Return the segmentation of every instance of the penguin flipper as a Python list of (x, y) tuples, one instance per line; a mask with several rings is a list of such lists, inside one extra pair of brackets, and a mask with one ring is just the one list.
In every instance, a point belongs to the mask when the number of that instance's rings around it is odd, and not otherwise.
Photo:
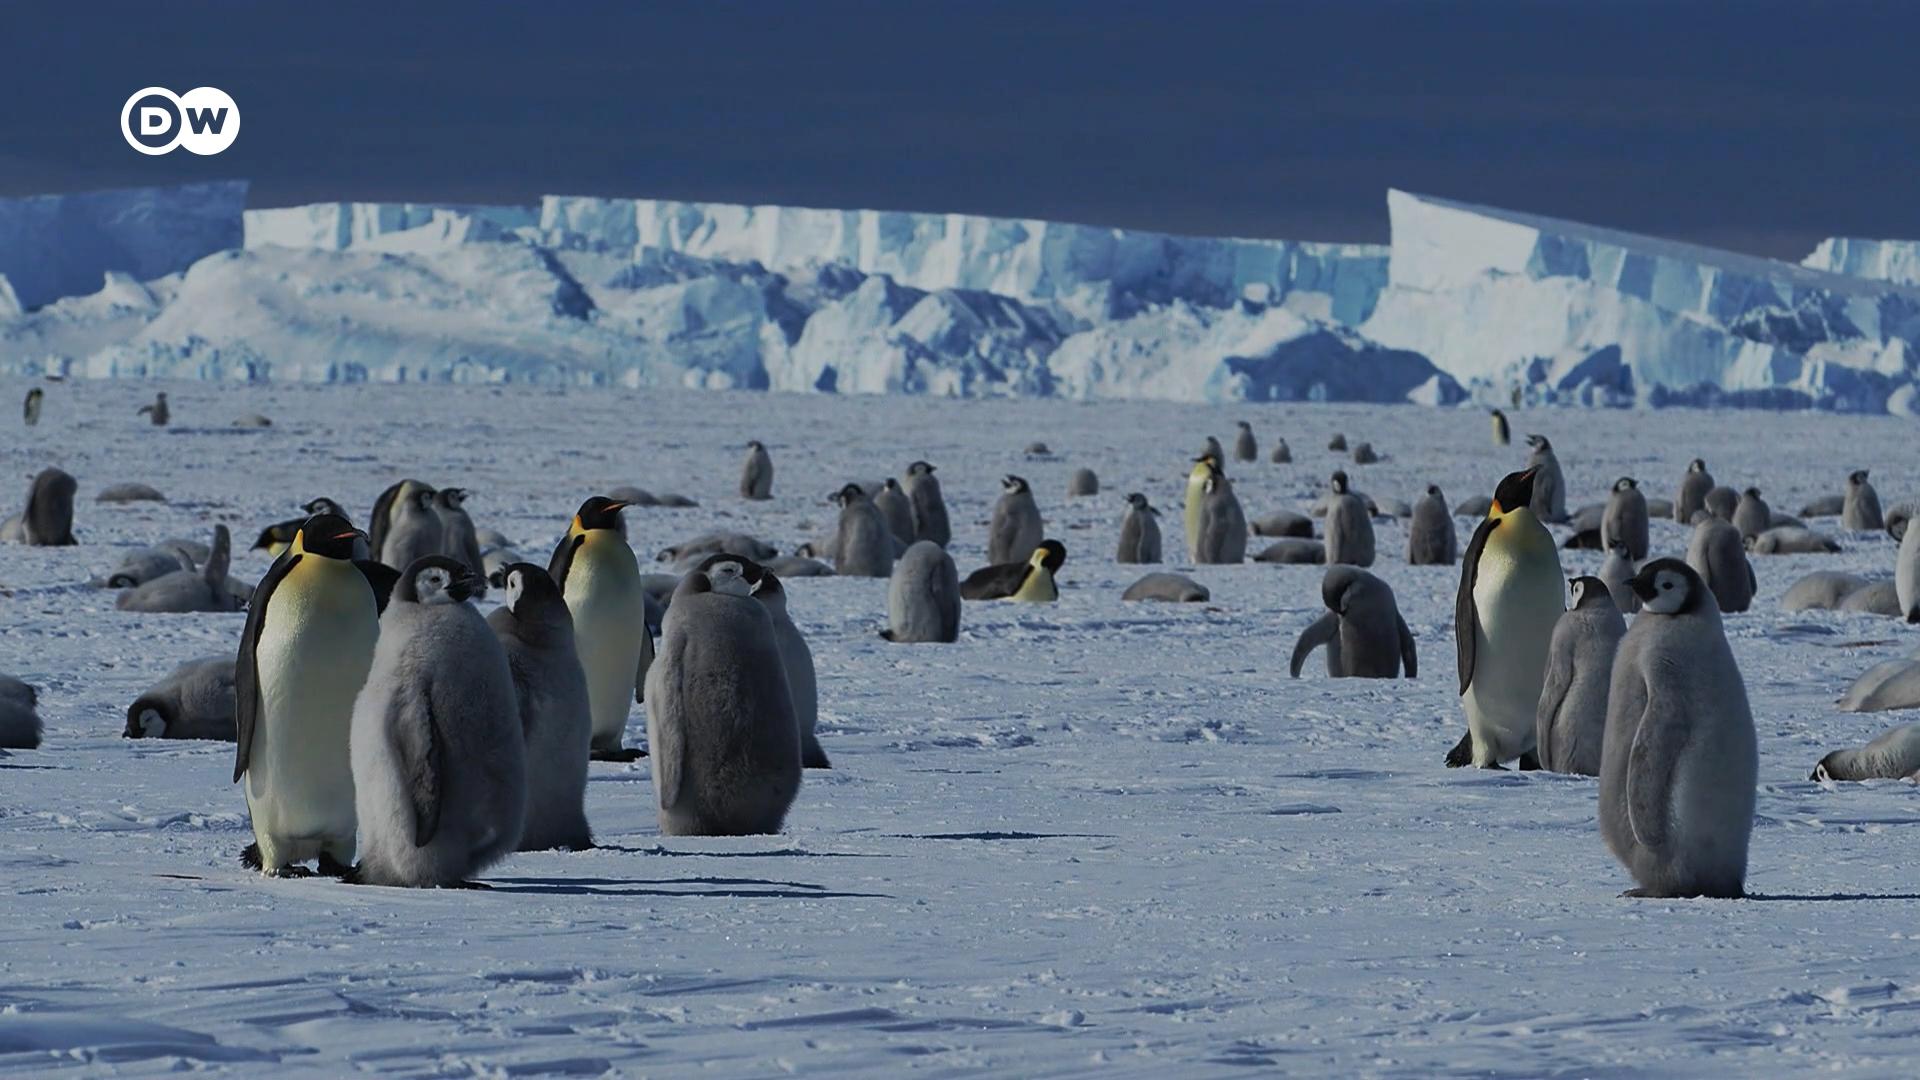
[(421, 848), (431, 842), (437, 833), (441, 815), (442, 747), (432, 689), (430, 684), (419, 697), (416, 712), (411, 710), (390, 727), (391, 737), (403, 768), (403, 775), (408, 785), (414, 825), (414, 845)]
[(550, 560), (549, 574), (564, 596), (567, 576), (575, 553), (585, 538), (584, 534), (570, 534), (561, 540)]
[(1338, 631), (1339, 615), (1329, 611), (1318, 619), (1302, 632), (1293, 650), (1290, 662), (1290, 676), (1298, 678), (1306, 660), (1313, 650), (1323, 645), (1331, 645)]
[(400, 578), (400, 571), (374, 560), (353, 560), (353, 565), (363, 574), (373, 592), (376, 602), (377, 613), (384, 614), (392, 593)]
[(1536, 710), (1536, 738), (1537, 752), (1542, 763), (1552, 767), (1556, 758), (1552, 750), (1552, 729), (1572, 683), (1573, 671), (1572, 642), (1566, 638), (1553, 642), (1550, 652), (1541, 695)]
[(974, 572), (962, 581), (959, 592), (962, 599), (975, 601), (1005, 599), (1018, 591), (1026, 576), (1029, 567), (1027, 563), (1008, 562), (988, 566)]
[(1653, 849), (1664, 848), (1669, 841), (1671, 790), (1674, 767), (1687, 735), (1682, 724), (1648, 719), (1662, 714), (1657, 701), (1650, 693), (1630, 750), (1627, 783), (1628, 820), (1635, 838), (1641, 845)]
[(377, 498), (368, 522), (369, 548), (372, 556), (378, 560), (387, 531), (391, 507), (399, 492), (407, 481), (403, 480), (390, 485)]
[(1405, 677), (1410, 679), (1417, 678), (1417, 656), (1415, 642), (1410, 630), (1403, 617), (1396, 613), (1396, 620), (1401, 658), (1405, 672)]
[(1464, 695), (1471, 684), (1476, 656), (1477, 609), (1473, 595), (1479, 563), (1493, 530), (1498, 527), (1498, 520), (1490, 517), (1478, 525), (1462, 563), (1461, 580), (1456, 602), (1455, 633), (1460, 695)]
[(235, 666), (235, 700), (236, 754), (233, 782), (238, 783), (247, 770), (258, 726), (257, 722), (263, 706), (261, 695), (256, 651), (273, 593), (304, 556), (300, 554), (286, 554), (277, 560), (257, 587), (249, 604)]

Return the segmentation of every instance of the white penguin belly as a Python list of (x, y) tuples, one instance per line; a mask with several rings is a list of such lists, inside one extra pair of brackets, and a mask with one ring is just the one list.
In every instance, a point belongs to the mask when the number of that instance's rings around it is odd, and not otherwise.
[(286, 839), (315, 838), (352, 839), (355, 830), (354, 791), (349, 754), (349, 734), (355, 698), (366, 681), (379, 629), (372, 596), (357, 568), (328, 560), (310, 559), (315, 565), (295, 572), (317, 577), (295, 591), (282, 584), (273, 597), (256, 649), (262, 708), (245, 786), (256, 832)]
[(1187, 555), (1190, 560), (1197, 558), (1205, 490), (1206, 472), (1196, 468), (1190, 475), (1187, 485), (1184, 515)]
[(636, 570), (626, 573), (605, 564), (613, 560), (591, 557), (584, 545), (569, 570), (565, 599), (574, 618), (577, 649), (587, 679), (594, 744), (601, 747), (620, 740), (634, 697), (645, 626), (644, 599)]
[(1556, 552), (1550, 550), (1546, 556), (1516, 560), (1490, 546), (1481, 559), (1474, 590), (1477, 621), (1473, 676), (1463, 700), (1474, 741), (1476, 764), (1488, 764), (1518, 756), (1533, 748), (1536, 740), (1536, 713), (1545, 675), (1553, 630), (1563, 609), (1560, 598), (1563, 585)]

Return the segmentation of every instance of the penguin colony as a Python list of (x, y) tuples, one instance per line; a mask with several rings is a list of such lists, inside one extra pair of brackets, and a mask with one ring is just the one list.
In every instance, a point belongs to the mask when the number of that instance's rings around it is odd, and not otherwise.
[[(833, 768), (817, 729), (821, 695), (811, 648), (791, 613), (784, 578), (828, 573), (889, 579), (883, 641), (900, 644), (956, 642), (965, 602), (1059, 603), (1067, 545), (1052, 537), (1028, 480), (1009, 473), (986, 524), (985, 566), (961, 578), (936, 466), (915, 460), (896, 477), (845, 483), (827, 498), (839, 515), (828, 538), (803, 547), (833, 563), (786, 555), (744, 533), (712, 533), (662, 551), (675, 574), (642, 574), (620, 516), (631, 505), (667, 504), (632, 488), (584, 497), (545, 566), (519, 558), (503, 536), (474, 526), (466, 489), (403, 478), (378, 496), (363, 531), (336, 500), (317, 495), (293, 518), (263, 527), (252, 546), (274, 560), (257, 587), (231, 579), (229, 530), (134, 551), (97, 585), (120, 590), (118, 608), (142, 613), (247, 612), (236, 651), (183, 663), (126, 709), (126, 738), (229, 739), (253, 837), (240, 859), (269, 876), (321, 874), (370, 885), (460, 887), (513, 851), (590, 849), (589, 762), (649, 760), (662, 834), (723, 835), (778, 832), (800, 793), (804, 770)], [(1753, 554), (1839, 550), (1836, 542), (1773, 510), (1759, 488), (1718, 485), (1701, 458), (1689, 463), (1671, 502), (1647, 499), (1636, 476), (1615, 479), (1605, 502), (1567, 510), (1567, 480), (1551, 440), (1531, 433), (1525, 465), (1454, 511), (1436, 485), (1411, 505), (1365, 496), (1336, 468), (1317, 507), (1325, 537), (1316, 541), (1310, 516), (1285, 509), (1250, 520), (1234, 490), (1221, 442), (1209, 436), (1186, 472), (1183, 560), (1192, 565), (1246, 563), (1249, 535), (1280, 538), (1255, 561), (1325, 563), (1318, 616), (1300, 631), (1289, 662), (1294, 679), (1319, 649), (1329, 678), (1418, 678), (1417, 645), (1388, 581), (1374, 574), (1376, 516), (1408, 518), (1407, 565), (1459, 567), (1453, 639), (1464, 733), (1444, 764), (1540, 769), (1599, 778), (1598, 835), (1636, 884), (1627, 896), (1744, 896), (1757, 773), (1756, 729), (1723, 622), (1754, 602)], [(1920, 536), (1903, 505), (1885, 513), (1865, 468), (1804, 515), (1839, 517), (1848, 534), (1888, 532), (1899, 544), (1891, 582), (1820, 570), (1788, 590), (1787, 609), (1875, 610), (1920, 624)], [(42, 546), (74, 545), (75, 477), (52, 467), (34, 477), (23, 511), (0, 526), (0, 539)], [(1920, 725), (1900, 725), (1862, 748), (1827, 753), (1811, 773), (1820, 782), (1920, 775)], [(1868, 671), (1841, 704), (1859, 711), (1920, 706), (1920, 661), (1896, 659)], [(1138, 491), (1124, 498), (1115, 563), (1163, 563), (1159, 511)], [(0, 675), (0, 746), (31, 749), (41, 741), (35, 688)], [(1211, 591), (1184, 575), (1156, 570), (1133, 584), (1124, 599), (1208, 603)], [(772, 455), (753, 439), (737, 483), (743, 503), (774, 499)], [(1575, 545), (1606, 551), (1599, 574), (1566, 579), (1550, 523), (1571, 526)], [(1683, 558), (1656, 556), (1649, 521), (1668, 517), (1693, 529)], [(1261, 467), (1253, 425), (1238, 421), (1233, 467)], [(1365, 466), (1380, 456), (1335, 434), (1327, 450)], [(1098, 478), (1076, 468), (1068, 496), (1098, 498)], [(172, 415), (164, 392), (138, 412), (163, 427)], [(646, 750), (625, 743), (634, 707), (644, 714)], [(26, 426), (39, 423), (46, 395), (35, 387), (22, 410)], [(1510, 445), (1509, 417), (1493, 410), (1493, 445)], [(475, 606), (492, 582), (502, 603), (486, 617)], [(1479, 517), (1463, 553), (1454, 519)], [(1270, 464), (1292, 464), (1287, 440), (1276, 438)]]

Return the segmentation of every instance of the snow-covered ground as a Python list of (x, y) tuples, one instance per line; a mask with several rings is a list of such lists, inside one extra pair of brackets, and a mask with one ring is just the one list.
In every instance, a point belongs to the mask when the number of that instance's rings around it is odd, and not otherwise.
[[(1460, 732), (1450, 624), (1457, 569), (1406, 566), (1402, 524), (1381, 526), (1381, 564), (1420, 643), (1421, 677), (1392, 683), (1285, 677), (1293, 638), (1318, 612), (1319, 568), (1249, 564), (1192, 571), (1214, 594), (1209, 605), (1124, 605), (1118, 595), (1140, 570), (1111, 562), (1122, 496), (1142, 489), (1162, 507), (1171, 548), (1187, 456), (1240, 417), (1293, 445), (1296, 464), (1231, 466), (1249, 515), (1308, 504), (1340, 458), (1323, 449), (1332, 431), (1371, 441), (1387, 460), (1349, 470), (1365, 492), (1409, 500), (1431, 481), (1457, 503), (1524, 461), (1524, 449), (1493, 447), (1477, 410), (1341, 406), (1202, 406), (440, 386), (168, 385), (176, 424), (155, 430), (133, 414), (153, 384), (79, 381), (50, 385), (44, 422), (30, 430), (6, 413), (0, 470), (20, 498), (31, 472), (58, 463), (81, 480), (76, 549), (0, 548), (0, 667), (41, 687), (46, 743), (0, 763), (0, 1070), (28, 1076), (151, 1075), (195, 1067), (226, 1075), (951, 1075), (1781, 1076), (1912, 1076), (1920, 1059), (1920, 802), (1907, 782), (1823, 786), (1806, 780), (1814, 761), (1902, 718), (1835, 713), (1831, 703), (1867, 666), (1920, 645), (1920, 633), (1885, 618), (1778, 609), (1786, 585), (1816, 567), (1889, 574), (1894, 547), (1885, 536), (1848, 537), (1843, 555), (1760, 558), (1756, 609), (1727, 621), (1760, 729), (1761, 783), (1747, 902), (1637, 901), (1597, 835), (1592, 780), (1443, 769), (1440, 758)], [(789, 550), (829, 524), (828, 490), (924, 458), (942, 467), (963, 572), (982, 562), (986, 516), (1003, 472), (1027, 475), (1071, 556), (1057, 607), (968, 606), (959, 644), (899, 647), (880, 641), (885, 582), (826, 578), (789, 583), (820, 670), (823, 740), (837, 768), (809, 775), (783, 835), (738, 841), (659, 837), (646, 764), (594, 766), (588, 801), (600, 851), (516, 856), (486, 875), (493, 891), (414, 892), (257, 878), (236, 863), (249, 832), (227, 745), (122, 740), (125, 705), (180, 660), (234, 648), (241, 615), (128, 615), (83, 582), (130, 546), (230, 525), (243, 538), (322, 493), (359, 510), (400, 474), (472, 488), (474, 516), (541, 558), (581, 496), (616, 483), (693, 495), (700, 508), (628, 511), (641, 555), (717, 525), (757, 533)], [(1920, 494), (1911, 420), (1836, 415), (1552, 410), (1516, 414), (1514, 430), (1552, 436), (1579, 504), (1627, 472), (1664, 496), (1697, 453), (1725, 484), (1756, 483), (1787, 512), (1866, 465), (1889, 504)], [(765, 439), (776, 461), (775, 500), (751, 505), (733, 495), (742, 443)], [(153, 483), (170, 503), (101, 506), (92, 496), (116, 480)], [(1103, 494), (1067, 500), (1069, 471), (1096, 468)], [(1656, 548), (1678, 553), (1683, 530), (1656, 523)], [(268, 565), (257, 552), (237, 560), (235, 574), (256, 579)], [(262, 431), (227, 426), (255, 410), (275, 421)], [(17, 402), (29, 382), (6, 378), (0, 402)], [(1024, 458), (1036, 438), (1057, 456)]]

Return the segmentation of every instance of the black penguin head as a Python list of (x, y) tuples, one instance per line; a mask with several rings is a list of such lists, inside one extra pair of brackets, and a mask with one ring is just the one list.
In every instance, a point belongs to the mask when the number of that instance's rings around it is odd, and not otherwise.
[(454, 510), (460, 509), (468, 496), (467, 488), (449, 487), (440, 490), (437, 495), (436, 500), (439, 505)]
[(1613, 486), (1614, 492), (1626, 492), (1637, 488), (1637, 482), (1634, 478), (1628, 477), (1622, 477), (1617, 480)]
[(432, 555), (418, 558), (406, 568), (395, 588), (392, 600), (432, 605), (464, 602), (475, 592), (481, 580), (463, 564), (445, 555)]
[(1441, 489), (1436, 484), (1429, 484), (1426, 489), (1426, 494), (1431, 497), (1444, 501), (1444, 497)]
[(345, 512), (336, 501), (326, 497), (316, 497), (301, 507), (310, 515), (326, 513), (337, 515), (343, 518), (347, 517)]
[(907, 471), (910, 476), (931, 476), (936, 470), (935, 466), (923, 460), (918, 460), (910, 464)]
[(1143, 493), (1133, 492), (1126, 495), (1126, 502), (1131, 508), (1142, 511), (1150, 511), (1149, 501)]
[(754, 561), (744, 556), (721, 552), (709, 556), (696, 567), (696, 572), (703, 574), (708, 578), (714, 591), (739, 596), (749, 596), (753, 594), (765, 575), (764, 568)]
[(1571, 605), (1573, 609), (1613, 606), (1612, 596), (1604, 581), (1594, 576), (1580, 576), (1572, 579), (1570, 586)]
[(1671, 558), (1660, 558), (1649, 563), (1627, 583), (1641, 600), (1644, 610), (1657, 614), (1672, 615), (1689, 613), (1699, 608), (1705, 585), (1694, 570), (1682, 561)]
[(123, 738), (163, 738), (174, 719), (172, 705), (156, 695), (137, 699), (127, 710), (127, 722), (123, 732)]
[(847, 483), (840, 489), (830, 495), (829, 501), (835, 505), (843, 507), (853, 505), (866, 498), (866, 493), (860, 485), (855, 483)]
[(438, 493), (434, 488), (424, 486), (412, 493), (410, 501), (419, 508), (430, 512), (433, 508), (438, 497)]
[(1749, 486), (1743, 490), (1743, 495), (1750, 498), (1759, 499), (1761, 495), (1760, 491), (1757, 487)]
[(765, 446), (760, 440), (754, 439), (747, 442), (747, 448), (751, 450), (760, 451), (764, 450)]
[(1003, 477), (1003, 489), (1007, 494), (1015, 495), (1030, 491), (1028, 483), (1025, 479), (1016, 475), (1009, 474)]
[(1067, 553), (1065, 545), (1055, 539), (1045, 539), (1036, 547), (1035, 554), (1039, 559), (1040, 563), (1051, 574), (1057, 573), (1066, 561)]
[(1609, 537), (1606, 548), (1609, 552), (1625, 558), (1629, 557), (1629, 549), (1625, 538), (1617, 537)]
[(552, 620), (564, 616), (571, 622), (571, 616), (560, 590), (546, 569), (533, 563), (517, 562), (502, 567), (497, 573), (499, 586), (505, 591), (507, 607), (518, 621), (531, 622)]
[(1327, 609), (1336, 614), (1343, 615), (1347, 613), (1348, 593), (1362, 579), (1363, 571), (1351, 566), (1339, 565), (1329, 568), (1323, 578), (1322, 587), (1323, 602)]
[(1849, 486), (1857, 486), (1867, 482), (1869, 475), (1869, 470), (1864, 469), (1854, 471), (1849, 474), (1848, 481)]
[(1493, 408), (1491, 411), (1491, 415), (1496, 418), (1505, 419), (1505, 414), (1500, 408)]
[(1240, 420), (1236, 421), (1236, 425), (1239, 429), (1246, 430), (1250, 430), (1251, 425), (1248, 421)]
[(1491, 509), (1493, 517), (1501, 517), (1520, 509), (1529, 508), (1532, 500), (1537, 469), (1531, 468), (1507, 475), (1497, 486)]
[(365, 539), (365, 534), (356, 529), (341, 515), (323, 513), (311, 516), (302, 524), (296, 538), (302, 551), (308, 554), (338, 560), (349, 561), (354, 557), (355, 541)]
[(1349, 490), (1349, 478), (1343, 471), (1337, 470), (1331, 475), (1330, 484), (1332, 492), (1336, 494), (1346, 494)]
[(619, 512), (630, 504), (603, 496), (588, 497), (580, 506), (575, 516), (574, 527), (581, 531), (620, 528)]
[(1552, 447), (1550, 442), (1547, 437), (1537, 434), (1529, 434), (1527, 437), (1527, 444), (1536, 451), (1546, 452), (1551, 451)]
[(887, 477), (883, 484), (884, 489), (889, 492), (899, 492), (901, 489), (897, 479), (893, 477)]
[(1834, 779), (1832, 770), (1839, 752), (1836, 751), (1828, 754), (1819, 761), (1810, 775), (1809, 780), (1823, 782)]
[(1688, 467), (1688, 473), (1705, 473), (1707, 468), (1703, 459), (1697, 458), (1691, 461)]

